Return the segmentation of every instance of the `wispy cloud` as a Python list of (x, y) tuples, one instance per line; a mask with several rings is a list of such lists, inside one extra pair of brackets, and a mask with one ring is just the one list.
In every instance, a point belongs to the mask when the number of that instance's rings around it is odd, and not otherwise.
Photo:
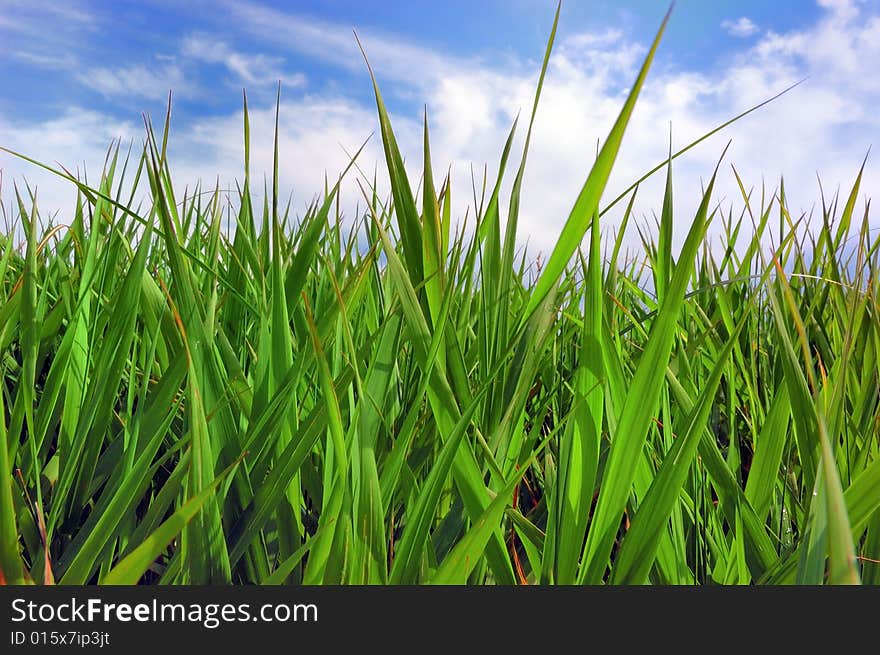
[(99, 25), (99, 16), (84, 3), (77, 0), (66, 2), (35, 3), (24, 0), (1, 0), (0, 5), (0, 30), (10, 33), (19, 33), (27, 35), (46, 35), (46, 24), (62, 24), (68, 30), (79, 29), (96, 30)]
[(249, 85), (258, 85), (273, 84), (280, 81), (290, 88), (305, 85), (306, 79), (302, 73), (291, 73), (284, 70), (284, 61), (282, 57), (259, 54), (247, 54), (232, 49), (215, 35), (195, 34), (185, 38), (181, 51), (183, 56), (197, 61), (224, 66), (235, 78), (237, 82)]
[(57, 71), (70, 70), (76, 67), (78, 60), (75, 55), (66, 52), (55, 55), (37, 53), (21, 50), (17, 50), (12, 55), (14, 58), (29, 65), (44, 69)]
[(731, 35), (740, 38), (745, 38), (755, 35), (759, 30), (759, 26), (747, 17), (741, 17), (735, 20), (725, 20), (721, 23), (721, 27)]
[[(286, 52), (293, 52), (332, 64), (341, 69), (361, 73), (365, 70), (364, 62), (353, 33), (355, 26), (320, 20), (287, 12), (252, 2), (224, 0), (223, 4), (237, 27)], [(422, 47), (399, 35), (384, 34), (374, 30), (358, 30), (357, 33), (373, 66), (386, 78), (419, 87), (434, 83), (452, 71), (478, 66), (479, 62)]]
[(157, 64), (148, 66), (140, 64), (116, 67), (97, 67), (91, 68), (77, 75), (77, 79), (83, 84), (109, 98), (121, 98), (127, 100), (141, 98), (156, 100), (163, 98), (172, 90), (179, 96), (186, 97), (191, 94), (192, 90), (179, 66), (172, 63)]
[(59, 70), (66, 68), (65, 62), (76, 61), (76, 54), (93, 35), (100, 30), (102, 23), (101, 15), (81, 1), (34, 3), (22, 0), (0, 0), (0, 61), (13, 58), (44, 69)]

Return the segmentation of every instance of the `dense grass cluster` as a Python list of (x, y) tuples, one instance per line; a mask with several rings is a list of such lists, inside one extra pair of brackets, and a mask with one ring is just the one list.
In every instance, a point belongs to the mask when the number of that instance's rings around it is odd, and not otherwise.
[[(536, 267), (516, 249), (515, 234), (528, 139), (506, 203), (499, 196), (514, 133), (504, 149), (497, 179), (477, 201), (474, 233), (452, 227), (450, 180), (433, 179), (426, 122), (423, 176), (412, 190), (377, 86), (376, 99), (392, 194), (380, 199), (374, 181), (360, 178), (367, 212), (349, 224), (339, 219), (338, 187), (332, 188), (299, 220), (279, 205), (276, 186), (255, 206), (248, 176), (249, 128), (244, 107), (245, 175), (235, 199), (216, 191), (178, 196), (166, 156), (168, 130), (157, 140), (149, 124), (142, 156), (122, 161), (113, 150), (98, 186), (78, 182), (78, 200), (66, 223), (41, 228), (34, 200), (22, 192), (4, 208), (27, 237), (19, 250), (13, 227), (0, 240), (0, 572), (6, 583), (610, 583), (698, 584), (875, 583), (880, 579), (880, 532), (878, 244), (858, 203), (858, 179), (846, 200), (823, 202), (820, 228), (810, 231), (788, 208), (783, 191), (754, 198), (742, 184), (742, 212), (722, 214), (712, 201), (714, 174), (695, 217), (673, 219), (671, 156), (657, 237), (645, 237), (642, 256), (624, 262), (619, 255), (635, 191), (615, 239), (603, 242), (600, 197), (656, 47), (656, 41), (550, 255)], [(725, 238), (723, 248), (708, 249), (703, 238), (713, 221)], [(149, 183), (150, 203), (137, 206), (124, 190)], [(684, 246), (673, 254), (672, 228), (690, 223)]]

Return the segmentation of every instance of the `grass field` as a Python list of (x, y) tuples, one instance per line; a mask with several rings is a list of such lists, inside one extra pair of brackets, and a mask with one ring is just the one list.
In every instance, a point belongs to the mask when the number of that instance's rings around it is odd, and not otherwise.
[[(637, 189), (617, 201), (625, 216), (616, 234), (604, 229), (609, 203), (603, 192), (663, 28), (594, 163), (552, 252), (536, 263), (516, 248), (517, 218), (529, 139), (521, 156), (506, 144), (498, 173), (472, 207), (476, 228), (466, 232), (452, 210), (451, 180), (434, 177), (426, 120), (422, 176), (412, 185), (377, 86), (377, 109), (392, 194), (380, 198), (376, 181), (359, 176), (364, 215), (340, 221), (338, 187), (329, 187), (304, 216), (292, 217), (274, 184), (257, 204), (251, 190), (247, 106), (243, 117), (244, 171), (237, 194), (176, 188), (166, 155), (168, 131), (156, 134), (148, 122), (144, 151), (126, 158), (113, 148), (98, 185), (76, 181), (79, 201), (51, 225), (41, 221), (29, 189), (18, 187), (3, 206), (8, 228), (0, 241), (0, 573), (5, 583), (120, 584), (423, 584), (847, 584), (880, 582), (880, 331), (877, 240), (856, 179), (849, 194), (822, 200), (820, 222), (789, 211), (783, 189), (753, 194), (742, 181), (738, 211), (722, 212), (713, 201), (714, 174), (694, 217), (673, 216), (673, 160), (668, 160), (657, 234), (643, 234), (644, 251), (625, 261), (620, 249)], [(681, 251), (673, 252), (673, 225), (688, 227)], [(725, 237), (721, 248), (704, 245), (710, 226)], [(137, 203), (131, 189), (149, 184), (149, 202)], [(512, 180), (510, 196), (499, 193), (503, 177)]]

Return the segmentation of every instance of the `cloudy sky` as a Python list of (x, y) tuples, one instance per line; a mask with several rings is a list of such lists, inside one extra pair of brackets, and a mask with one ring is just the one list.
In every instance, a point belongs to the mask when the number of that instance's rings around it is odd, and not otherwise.
[[(422, 114), (427, 105), (436, 178), (451, 170), (457, 214), (462, 217), (471, 201), (471, 170), (495, 172), (504, 140), (518, 112), (528, 113), (555, 7), (553, 0), (449, 0), (442, 2), (337, 0), (285, 2), (216, 0), (180, 3), (169, 0), (129, 2), (0, 0), (0, 145), (97, 176), (111, 140), (141, 144), (143, 111), (161, 122), (169, 89), (173, 95), (171, 163), (178, 184), (232, 184), (242, 173), (241, 91), (246, 88), (252, 113), (252, 172), (270, 171), (275, 86), (281, 81), (281, 187), (299, 213), (322, 187), (325, 172), (332, 177), (346, 165), (347, 155), (378, 129), (369, 78), (352, 31), (360, 36), (392, 113), (394, 127), (418, 185)], [(742, 208), (730, 164), (734, 164), (748, 186), (773, 192), (783, 175), (792, 210), (809, 212), (819, 201), (818, 176), (827, 194), (848, 193), (866, 151), (880, 140), (880, 0), (679, 0), (635, 113), (605, 197), (606, 201), (664, 158), (671, 128), (675, 147), (681, 147), (731, 117), (807, 77), (795, 90), (707, 141), (675, 163), (676, 230), (680, 240), (699, 200), (700, 190), (729, 139), (733, 142), (723, 165), (717, 198), (725, 207)], [(527, 165), (519, 240), (537, 251), (549, 251), (586, 176), (597, 147), (612, 124), (668, 5), (662, 0), (566, 0)], [(64, 223), (76, 196), (71, 187), (2, 152), (3, 198), (9, 201), (13, 180), (37, 185), (41, 210)], [(635, 206), (643, 226), (661, 206), (661, 179), (643, 187)], [(383, 156), (375, 134), (359, 162), (369, 176)], [(880, 181), (880, 168), (869, 156), (862, 196), (870, 197)], [(353, 212), (359, 193), (353, 179), (344, 189), (343, 205)]]

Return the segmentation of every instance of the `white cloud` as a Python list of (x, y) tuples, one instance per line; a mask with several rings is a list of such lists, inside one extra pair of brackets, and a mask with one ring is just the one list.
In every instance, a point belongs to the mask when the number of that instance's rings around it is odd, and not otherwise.
[[(287, 194), (292, 193), (292, 210), (300, 215), (323, 189), (325, 173), (331, 181), (350, 163), (346, 151), (353, 154), (370, 135), (373, 127), (374, 115), (370, 109), (340, 97), (305, 96), (298, 99), (282, 99), (279, 127), (279, 169), (281, 198), (285, 203)], [(212, 186), (218, 175), (221, 185), (234, 189), (233, 181), (243, 178), (242, 112), (231, 115), (201, 119), (188, 126), (186, 130), (173, 129), (170, 151), (170, 162), (181, 184), (191, 184), (199, 179)], [(261, 195), (265, 178), (271, 186), (271, 177), (274, 143), (275, 107), (251, 107), (249, 111), (252, 188), (255, 194)], [(344, 186), (343, 204), (350, 219), (357, 204), (364, 205), (353, 176)], [(360, 161), (372, 175), (373, 165), (381, 156), (381, 147), (378, 139), (372, 138)], [(418, 136), (418, 126), (414, 121), (402, 120), (394, 128), (399, 129), (402, 139), (411, 140)]]
[(100, 16), (91, 10), (85, 3), (75, 0), (68, 2), (31, 2), (27, 0), (0, 0), (0, 63), (13, 60), (49, 70), (71, 69), (77, 65), (76, 53), (86, 43), (94, 38), (101, 25)]
[(257, 85), (274, 84), (280, 81), (287, 87), (299, 87), (306, 83), (305, 77), (302, 73), (294, 74), (287, 73), (283, 68), (284, 60), (280, 57), (267, 56), (262, 54), (250, 55), (233, 50), (224, 42), (213, 36), (194, 34), (186, 38), (182, 47), (182, 55), (198, 61), (223, 65), (234, 75), (237, 81), (249, 85)]
[[(281, 154), (280, 186), (284, 203), (288, 192), (293, 192), (293, 211), (300, 216), (323, 188), (325, 171), (331, 181), (350, 161), (344, 150), (354, 153), (371, 133), (373, 114), (369, 109), (340, 98), (306, 98), (282, 101), (279, 141)], [(1, 145), (58, 169), (65, 168), (77, 174), (88, 173), (89, 184), (96, 185), (111, 141), (120, 141), (123, 156), (132, 143), (134, 156), (138, 156), (145, 130), (137, 119), (118, 121), (103, 113), (73, 107), (59, 118), (31, 124), (13, 122), (0, 115), (0, 134), (4, 135)], [(242, 115), (240, 111), (231, 115), (205, 118), (182, 126), (172, 121), (169, 158), (177, 200), (181, 201), (185, 189), (191, 190), (201, 181), (203, 189), (213, 189), (215, 183), (234, 192), (235, 181), (243, 178)], [(25, 180), (38, 189), (38, 204), (44, 217), (56, 214), (56, 223), (67, 223), (71, 217), (77, 192), (73, 184), (4, 152), (0, 152), (4, 201), (10, 197), (12, 182)], [(255, 197), (262, 198), (264, 175), (272, 170), (274, 122), (274, 107), (256, 108), (250, 108), (252, 188)], [(345, 213), (351, 217), (357, 204), (365, 205), (353, 177), (344, 185)], [(373, 138), (365, 151), (363, 160), (368, 173), (372, 174), (372, 162), (378, 162), (382, 152), (378, 142)], [(402, 140), (412, 141), (417, 137), (419, 125), (403, 119), (398, 126)], [(158, 133), (162, 126), (157, 123), (153, 125)]]
[(743, 38), (750, 37), (758, 32), (759, 28), (752, 20), (747, 17), (741, 17), (736, 20), (724, 20), (721, 25), (723, 29), (733, 36)]
[(140, 64), (116, 67), (92, 67), (77, 75), (77, 79), (83, 84), (107, 97), (128, 99), (139, 98), (158, 100), (167, 96), (170, 90), (176, 95), (184, 97), (191, 94), (192, 90), (179, 66), (172, 63), (157, 64), (151, 65)]
[(46, 36), (46, 25), (50, 22), (63, 25), (66, 30), (84, 29), (93, 31), (97, 28), (99, 21), (97, 15), (88, 9), (86, 4), (75, 0), (63, 3), (53, 2), (36, 3), (25, 0), (1, 0), (0, 5), (0, 31), (24, 34), (30, 36)]
[[(238, 28), (266, 43), (270, 43), (279, 48), (325, 61), (343, 69), (360, 73), (365, 71), (364, 62), (353, 33), (356, 26), (307, 18), (255, 3), (224, 0), (223, 5)], [(452, 68), (458, 69), (476, 66), (480, 63), (470, 59), (459, 58), (447, 52), (441, 53), (415, 44), (408, 39), (371, 30), (356, 29), (374, 70), (381, 71), (381, 77), (423, 88), (444, 75)]]
[(817, 0), (818, 5), (831, 11), (834, 15), (843, 20), (849, 20), (857, 16), (859, 12), (857, 5), (862, 3), (864, 0)]
[[(142, 129), (136, 122), (117, 120), (103, 113), (79, 108), (70, 108), (63, 115), (49, 120), (31, 123), (20, 120), (14, 121), (0, 114), (0, 145), (21, 153), (56, 169), (63, 167), (75, 174), (88, 174), (88, 181), (93, 184), (99, 176), (111, 142), (122, 139), (124, 153), (132, 139), (136, 145), (141, 141)], [(76, 195), (75, 185), (4, 152), (0, 152), (0, 170), (3, 174), (3, 198), (8, 212), (13, 182), (27, 181), (37, 192), (38, 206), (44, 219), (57, 214), (58, 222), (65, 223), (71, 221)]]
[(601, 47), (608, 47), (620, 43), (623, 39), (623, 32), (618, 29), (609, 28), (601, 32), (588, 32), (575, 34), (566, 38), (566, 45), (576, 48), (593, 49)]
[(14, 58), (27, 64), (40, 68), (51, 70), (72, 70), (77, 64), (77, 60), (75, 56), (69, 53), (65, 53), (57, 55), (50, 55), (19, 50), (13, 53)]

